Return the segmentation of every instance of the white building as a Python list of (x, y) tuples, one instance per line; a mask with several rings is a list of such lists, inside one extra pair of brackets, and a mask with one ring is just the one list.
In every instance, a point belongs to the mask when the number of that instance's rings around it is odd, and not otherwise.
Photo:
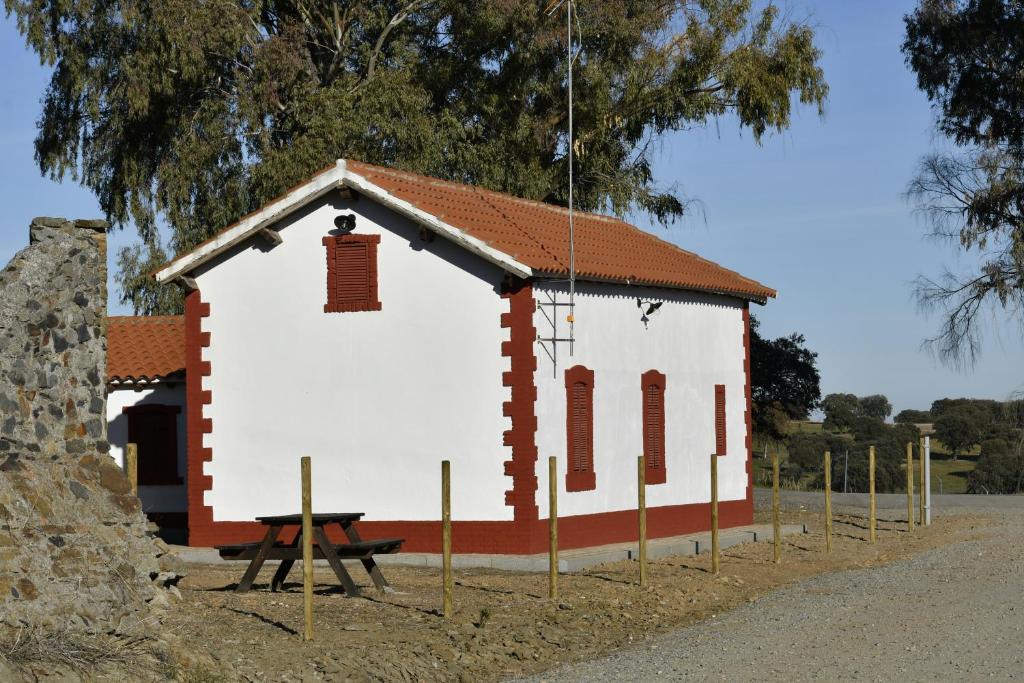
[(121, 466), (125, 466), (125, 445), (135, 443), (138, 450), (138, 470), (139, 498), (149, 519), (160, 527), (162, 536), (168, 541), (182, 543), (187, 537), (185, 382), (185, 349), (184, 320), (183, 316), (160, 316), (140, 317), (118, 316), (108, 318), (107, 387), (108, 439), (111, 445), (110, 453)]
[(636, 532), (636, 457), (647, 458), (649, 534), (655, 538), (709, 527), (709, 457), (720, 452), (721, 525), (749, 524), (752, 517), (749, 410), (748, 305), (775, 296), (772, 290), (611, 217), (575, 214), (575, 307), (569, 304), (568, 213), (562, 208), (362, 163), (343, 160), (160, 269), (155, 278), (185, 287), (185, 414), (187, 426), (187, 502), (189, 542), (199, 546), (256, 539), (262, 532), (254, 517), (300, 510), (299, 457), (312, 456), (314, 508), (321, 511), (361, 511), (363, 536), (405, 537), (407, 551), (439, 550), (440, 461), (451, 460), (455, 552), (530, 553), (546, 549), (548, 456), (557, 456), (561, 546), (569, 548), (632, 540)]

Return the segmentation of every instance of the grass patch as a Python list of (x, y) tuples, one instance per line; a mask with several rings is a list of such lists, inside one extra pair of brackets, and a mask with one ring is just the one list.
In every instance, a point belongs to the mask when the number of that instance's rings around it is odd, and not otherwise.
[(976, 467), (977, 457), (962, 457), (956, 461), (944, 458), (933, 458), (930, 463), (932, 492), (937, 493), (966, 493), (968, 476)]
[(819, 433), (823, 431), (823, 422), (803, 421), (790, 421), (787, 432), (790, 434), (797, 433)]
[(66, 628), (50, 629), (39, 627), (27, 627), (0, 633), (0, 659), (17, 668), (23, 668), (35, 665), (44, 665), (69, 669), (77, 673), (87, 673), (107, 665), (133, 665), (138, 662), (149, 638), (124, 639), (73, 632)]

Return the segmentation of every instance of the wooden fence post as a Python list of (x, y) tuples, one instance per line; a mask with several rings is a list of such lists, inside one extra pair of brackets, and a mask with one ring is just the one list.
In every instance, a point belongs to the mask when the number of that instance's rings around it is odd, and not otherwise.
[(913, 459), (913, 446), (912, 442), (907, 442), (906, 447), (906, 462), (907, 472), (906, 476), (908, 523), (908, 532), (913, 534), (914, 528), (914, 482)]
[(832, 516), (831, 493), (831, 452), (826, 450), (824, 456), (824, 474), (825, 496), (825, 519), (826, 553), (832, 553)]
[(876, 505), (875, 482), (875, 446), (869, 446), (869, 539), (870, 543), (876, 543)]
[(557, 506), (557, 461), (555, 456), (550, 456), (548, 464), (549, 496), (549, 598), (553, 600), (558, 598), (558, 540), (557, 519), (558, 515)]
[(313, 555), (312, 546), (313, 536), (311, 494), (311, 461), (309, 456), (303, 456), (300, 461), (301, 475), (302, 533), (304, 620), (305, 621), (304, 640), (309, 641), (313, 640)]
[(773, 557), (776, 564), (781, 563), (781, 530), (779, 490), (780, 469), (778, 452), (774, 451), (772, 455), (773, 486), (772, 489), (772, 513), (773, 535)]
[(453, 583), (451, 561), (451, 523), (450, 500), (450, 461), (444, 460), (442, 464), (442, 559), (443, 581), (443, 606), (442, 613), (445, 618), (450, 618), (453, 614)]
[(127, 476), (130, 482), (132, 493), (137, 496), (138, 494), (138, 451), (136, 443), (127, 443), (125, 451), (125, 467)]
[(718, 511), (718, 484), (717, 461), (718, 455), (712, 453), (710, 466), (711, 486), (711, 533), (712, 573), (717, 575), (720, 570), (719, 548)]
[(647, 528), (645, 493), (645, 459), (642, 455), (637, 458), (638, 502), (638, 550), (639, 572), (639, 583), (642, 588), (647, 585), (647, 563), (646, 542)]

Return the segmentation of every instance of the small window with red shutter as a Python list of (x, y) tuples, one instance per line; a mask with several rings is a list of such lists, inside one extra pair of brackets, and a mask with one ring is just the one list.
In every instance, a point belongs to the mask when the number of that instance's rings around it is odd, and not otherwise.
[(641, 376), (643, 421), (643, 449), (645, 461), (645, 484), (661, 484), (666, 482), (665, 446), (665, 420), (664, 397), (666, 380), (665, 375), (655, 370), (649, 370)]
[(138, 485), (177, 485), (184, 482), (178, 471), (178, 434), (177, 425), (180, 406), (156, 404), (143, 404), (122, 408), (128, 422), (128, 442), (137, 444), (138, 470)]
[(567, 460), (566, 491), (580, 491), (596, 489), (596, 478), (593, 459), (593, 401), (594, 371), (578, 365), (565, 370), (565, 381), (567, 401)]
[(715, 438), (716, 442), (715, 455), (723, 456), (726, 455), (726, 422), (725, 385), (715, 385)]
[(324, 307), (324, 312), (345, 312), (382, 310), (378, 295), (377, 268), (377, 248), (380, 241), (380, 235), (363, 235), (347, 234), (339, 236), (328, 236), (323, 238), (323, 243), (326, 248), (327, 266), (327, 302)]

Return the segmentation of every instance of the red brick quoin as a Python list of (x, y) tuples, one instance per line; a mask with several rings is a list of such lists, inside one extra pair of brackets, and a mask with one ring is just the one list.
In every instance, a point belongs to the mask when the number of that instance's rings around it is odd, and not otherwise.
[(503, 373), (503, 385), (511, 389), (511, 399), (503, 404), (503, 414), (511, 420), (511, 429), (504, 432), (503, 444), (512, 450), (512, 459), (504, 462), (504, 474), (512, 478), (512, 488), (505, 493), (505, 503), (513, 508), (515, 521), (537, 520), (539, 514), (535, 499), (538, 483), (536, 472), (538, 453), (535, 438), (537, 428), (536, 405), (537, 391), (534, 379), (537, 363), (534, 347), (536, 336), (533, 317), (536, 307), (531, 284), (519, 281), (505, 287), (501, 296), (510, 303), (508, 312), (501, 315), (501, 327), (509, 330), (509, 340), (502, 343), (501, 355), (510, 359), (510, 370)]
[(204, 492), (212, 488), (212, 477), (204, 473), (204, 463), (212, 461), (212, 450), (203, 445), (203, 436), (212, 432), (212, 420), (204, 416), (204, 408), (212, 402), (212, 391), (202, 389), (203, 377), (210, 376), (210, 363), (203, 360), (203, 349), (210, 345), (210, 334), (202, 332), (202, 319), (210, 315), (210, 304), (202, 303), (200, 291), (191, 291), (185, 299), (186, 417), (188, 529), (190, 545), (210, 545), (213, 520), (212, 508), (204, 504)]
[(750, 348), (750, 319), (749, 302), (744, 302), (742, 315), (743, 325), (743, 364), (745, 383), (745, 420), (746, 432), (745, 439), (747, 480), (746, 495), (746, 501), (749, 511), (749, 521), (744, 523), (751, 523), (753, 519), (753, 475), (752, 454), (753, 448), (752, 425), (752, 394)]

